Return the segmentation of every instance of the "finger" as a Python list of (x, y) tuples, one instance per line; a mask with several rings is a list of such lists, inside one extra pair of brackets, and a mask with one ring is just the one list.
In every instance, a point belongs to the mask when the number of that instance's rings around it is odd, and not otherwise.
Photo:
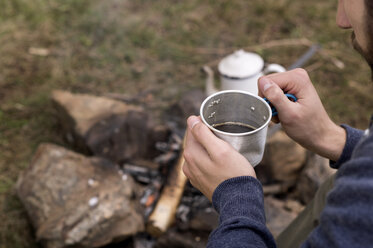
[(185, 175), (188, 179), (191, 185), (196, 188), (199, 189), (199, 184), (198, 184), (194, 182), (198, 182), (198, 178), (193, 174), (193, 170), (190, 169), (190, 165), (188, 163), (184, 163), (183, 167), (183, 171)]
[(188, 179), (191, 182), (195, 180), (196, 179), (196, 175), (195, 177), (194, 172), (189, 163), (185, 162), (184, 163), (182, 169), (184, 174)]
[(186, 138), (184, 150), (183, 155), (185, 160), (192, 165), (198, 166), (201, 164), (206, 164), (210, 162), (210, 157), (208, 153), (204, 147), (196, 140), (188, 128), (186, 135)]
[(294, 103), (289, 100), (286, 96), (281, 88), (269, 78), (267, 77), (262, 77), (260, 80), (260, 84), (262, 91), (262, 92), (266, 98), (270, 101), (272, 105), (274, 105), (277, 110), (279, 114), (290, 109), (294, 107)]
[(310, 87), (308, 86), (312, 84), (308, 84), (306, 83), (311, 81), (310, 80), (307, 72), (303, 69), (298, 68), (287, 72), (271, 74), (263, 77), (258, 80), (259, 95), (265, 95), (264, 92), (262, 78), (268, 78), (270, 79), (276, 84), (285, 92), (289, 93), (296, 94), (297, 98), (301, 98), (305, 97), (304, 94), (305, 94), (304, 87)]
[(185, 161), (182, 167), (183, 172), (185, 176), (189, 179), (191, 177), (191, 173), (187, 162)]
[(280, 122), (278, 116), (273, 116), (275, 117), (272, 117), (271, 121), (275, 123), (276, 124), (278, 124)]
[[(264, 96), (260, 90), (258, 93), (258, 95), (259, 97), (264, 98)], [(258, 87), (259, 89), (259, 84)]]
[(189, 179), (189, 181), (192, 186), (200, 191), (198, 185), (199, 187), (198, 183), (197, 185), (193, 179)]
[(184, 150), (184, 157), (186, 157), (186, 160), (193, 161), (194, 161), (194, 158), (197, 158), (199, 160), (204, 159), (204, 158), (209, 156), (209, 155), (206, 149), (196, 140), (194, 136), (191, 132), (190, 130), (187, 130), (185, 145)]
[(189, 179), (194, 178), (198, 175), (203, 174), (207, 172), (213, 168), (210, 167), (214, 165), (214, 164), (211, 159), (210, 155), (207, 151), (200, 143), (195, 140), (194, 136), (190, 132), (188, 129), (186, 138), (186, 142), (183, 155), (188, 167), (187, 171)]
[(261, 86), (261, 82), (260, 84), (261, 78), (259, 78), (257, 83), (258, 91), (258, 96), (262, 98), (264, 98), (264, 96), (261, 90), (262, 87), (263, 89), (263, 86)]
[(194, 137), (196, 141), (202, 145), (212, 157), (213, 156), (219, 151), (222, 146), (226, 146), (227, 144), (222, 140), (215, 136), (212, 132), (206, 125), (202, 123), (200, 117), (192, 116), (190, 117), (189, 117), (187, 121), (189, 130)]

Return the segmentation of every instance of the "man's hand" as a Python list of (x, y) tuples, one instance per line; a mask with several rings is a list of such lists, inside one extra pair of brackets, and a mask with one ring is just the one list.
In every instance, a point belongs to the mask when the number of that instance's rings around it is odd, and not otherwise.
[[(276, 108), (278, 112), (278, 120), (277, 117), (273, 121), (280, 121), (285, 131), (288, 135), (302, 146), (334, 161), (337, 161), (343, 150), (346, 140), (346, 133), (344, 129), (336, 124), (331, 120), (326, 112), (316, 91), (306, 71), (302, 69), (296, 69), (288, 72), (273, 74), (260, 78), (258, 83), (260, 95), (266, 97)], [(285, 96), (283, 92), (294, 94), (298, 98), (298, 102), (292, 102)]]
[(189, 117), (187, 122), (188, 126), (187, 131), (186, 142), (184, 150), (184, 154), (185, 162), (183, 168), (183, 172), (190, 181), (192, 185), (198, 189), (211, 201), (213, 193), (219, 184), (228, 179), (240, 176), (249, 176), (256, 177), (255, 172), (253, 168), (248, 161), (229, 144), (215, 136), (207, 126), (202, 123), (200, 118), (195, 116)]

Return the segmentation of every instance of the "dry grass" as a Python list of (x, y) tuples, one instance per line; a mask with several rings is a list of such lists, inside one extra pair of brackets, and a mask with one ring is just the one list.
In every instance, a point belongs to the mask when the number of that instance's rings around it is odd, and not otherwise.
[[(13, 187), (19, 174), (28, 164), (34, 150), (40, 142), (47, 141), (64, 145), (48, 99), (50, 91), (57, 88), (96, 94), (104, 94), (110, 92), (133, 94), (149, 89), (155, 89), (156, 107), (164, 108), (186, 91), (193, 88), (204, 88), (204, 79), (199, 70), (202, 65), (217, 61), (233, 49), (247, 47), (260, 54), (269, 62), (276, 62), (288, 66), (307, 50), (307, 44), (299, 43), (277, 46), (263, 46), (269, 42), (288, 39), (297, 40), (305, 39), (322, 45), (329, 55), (318, 54), (306, 65), (326, 107), (334, 120), (364, 128), (373, 106), (369, 69), (352, 49), (350, 45), (348, 32), (339, 30), (335, 26), (335, 0), (302, 1), (298, 0), (265, 0), (247, 1), (243, 0), (173, 1), (169, 0), (153, 1), (140, 0), (132, 1), (109, 0), (105, 1), (71, 0), (62, 1), (52, 0), (2, 0), (0, 4), (0, 216), (0, 247), (38, 247), (32, 236), (32, 232), (21, 204), (14, 194)], [(31, 47), (48, 49), (49, 55), (39, 56), (28, 53)], [(338, 60), (344, 63), (345, 69), (340, 69), (332, 61)]]

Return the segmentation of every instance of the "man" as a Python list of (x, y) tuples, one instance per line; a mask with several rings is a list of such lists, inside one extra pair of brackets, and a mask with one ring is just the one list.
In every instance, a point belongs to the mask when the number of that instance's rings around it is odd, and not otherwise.
[[(278, 111), (278, 117), (286, 133), (299, 144), (331, 160), (331, 166), (338, 169), (334, 182), (334, 186), (328, 195), (325, 206), (314, 230), (309, 230), (301, 241), (303, 247), (373, 247), (373, 126), (364, 132), (345, 125), (339, 126), (330, 120), (306, 72), (300, 68), (292, 71), (262, 77), (258, 83), (260, 94), (268, 98)], [(220, 225), (210, 235), (208, 247), (276, 247), (275, 241), (265, 225), (262, 189), (253, 169), (245, 158), (234, 150), (230, 145), (216, 137), (201, 121), (199, 117), (191, 116), (188, 120), (187, 138), (184, 153), (185, 161), (183, 171), (193, 185), (212, 201), (213, 205), (220, 215)], [(337, 23), (339, 27), (353, 30), (352, 38), (354, 46), (363, 56), (373, 70), (373, 0), (338, 0)], [(284, 91), (298, 96), (298, 102), (291, 102), (283, 95)], [(300, 245), (299, 241), (287, 243), (288, 247), (296, 247)]]

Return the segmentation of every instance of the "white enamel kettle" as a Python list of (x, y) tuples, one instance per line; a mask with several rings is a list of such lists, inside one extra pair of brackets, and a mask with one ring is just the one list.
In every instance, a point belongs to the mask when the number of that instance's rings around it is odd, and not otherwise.
[[(255, 95), (258, 95), (258, 91), (257, 82), (260, 77), (267, 74), (277, 72), (285, 72), (286, 70), (284, 67), (278, 64), (271, 64), (265, 65), (264, 61), (262, 57), (255, 53), (247, 52), (241, 49), (234, 52), (221, 60), (218, 66), (218, 70), (220, 74), (221, 84), (221, 90), (241, 90), (249, 92)], [(208, 96), (218, 91), (213, 84), (213, 80), (211, 77), (211, 69), (208, 73), (209, 68), (204, 68), (209, 76), (206, 82), (206, 92)]]

